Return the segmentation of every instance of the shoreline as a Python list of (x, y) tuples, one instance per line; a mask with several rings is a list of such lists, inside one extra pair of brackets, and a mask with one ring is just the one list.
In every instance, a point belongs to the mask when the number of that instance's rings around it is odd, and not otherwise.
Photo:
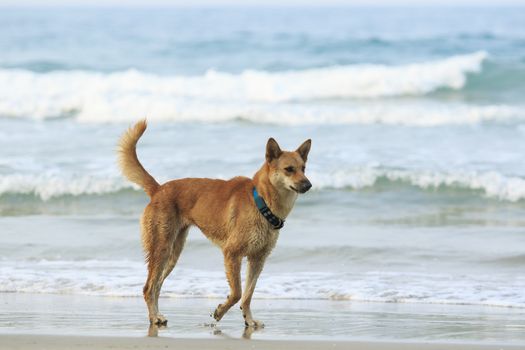
[(0, 345), (13, 340), (13, 348), (24, 349), (26, 338), (40, 342), (57, 336), (84, 339), (147, 339), (155, 344), (148, 335), (157, 335), (156, 339), (167, 339), (172, 342), (182, 339), (192, 342), (210, 341), (218, 342), (251, 339), (256, 344), (270, 342), (297, 342), (322, 344), (327, 345), (332, 343), (350, 345), (355, 343), (422, 344), (471, 344), (497, 346), (525, 346), (525, 310), (490, 307), (383, 303), (368, 303), (349, 301), (305, 300), (272, 300), (254, 299), (252, 305), (254, 316), (265, 323), (266, 328), (254, 330), (245, 328), (239, 307), (233, 307), (218, 324), (209, 315), (221, 300), (200, 298), (160, 298), (160, 310), (168, 319), (168, 327), (150, 329), (143, 298), (9, 293), (0, 293), (0, 304), (2, 308), (0, 315)]
[(362, 341), (316, 341), (294, 340), (250, 340), (228, 339), (179, 339), (163, 337), (159, 338), (145, 337), (74, 336), (54, 335), (28, 335), (22, 334), (12, 335), (0, 334), (0, 349), (14, 349), (27, 350), (49, 348), (57, 350), (68, 349), (106, 349), (123, 350), (140, 348), (145, 349), (165, 349), (169, 347), (174, 347), (186, 349), (194, 349), (229, 350), (244, 349), (248, 346), (252, 349), (269, 349), (273, 350), (282, 349), (298, 350), (303, 349), (307, 350), (332, 348), (336, 349), (365, 350), (475, 350), (486, 350), (493, 349), (506, 350), (523, 349), (523, 346), (517, 345), (465, 343), (404, 342)]

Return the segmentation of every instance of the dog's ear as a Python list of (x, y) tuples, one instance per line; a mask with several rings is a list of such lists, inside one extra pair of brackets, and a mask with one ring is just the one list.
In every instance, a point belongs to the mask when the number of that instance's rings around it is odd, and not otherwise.
[(308, 139), (300, 145), (296, 151), (306, 163), (308, 155), (311, 147), (311, 139)]
[(269, 164), (272, 160), (279, 158), (282, 153), (282, 151), (279, 146), (275, 139), (271, 138), (267, 141), (266, 150), (266, 160)]

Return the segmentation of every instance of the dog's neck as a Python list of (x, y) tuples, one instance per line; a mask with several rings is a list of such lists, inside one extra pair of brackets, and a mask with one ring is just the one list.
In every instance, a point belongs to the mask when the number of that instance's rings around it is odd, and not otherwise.
[(288, 216), (292, 209), (298, 196), (297, 193), (286, 189), (278, 189), (272, 185), (268, 176), (269, 172), (268, 164), (264, 163), (262, 167), (256, 173), (253, 178), (253, 182), (256, 187), (258, 192), (263, 198), (273, 214), (284, 220)]

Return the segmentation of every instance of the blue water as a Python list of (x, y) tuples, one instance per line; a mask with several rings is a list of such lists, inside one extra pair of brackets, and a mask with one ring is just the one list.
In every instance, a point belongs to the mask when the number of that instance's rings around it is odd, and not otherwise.
[[(258, 286), (255, 297), (355, 300), (420, 303), (469, 304), (525, 308), (523, 290), (525, 183), (525, 11), (521, 8), (227, 8), (101, 9), (89, 8), (1, 9), (0, 23), (0, 291), (134, 296), (139, 295), (145, 275), (138, 231), (138, 218), (148, 198), (120, 176), (115, 164), (115, 146), (119, 136), (131, 122), (147, 116), (151, 125), (137, 148), (144, 166), (160, 181), (186, 176), (229, 177), (237, 175), (252, 176), (263, 161), (265, 141), (273, 135), (285, 149), (294, 149), (307, 138), (314, 139), (307, 172), (315, 188), (299, 199)], [(194, 231), (179, 266), (164, 288), (165, 296), (226, 296), (220, 252)]]

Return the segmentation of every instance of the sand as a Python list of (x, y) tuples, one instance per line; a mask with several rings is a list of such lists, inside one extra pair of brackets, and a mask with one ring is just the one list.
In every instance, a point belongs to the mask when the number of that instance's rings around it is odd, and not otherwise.
[(338, 341), (305, 341), (283, 340), (274, 341), (268, 340), (201, 339), (175, 339), (171, 338), (129, 337), (61, 336), (38, 335), (0, 335), (0, 349), (18, 349), (22, 350), (43, 349), (53, 349), (57, 350), (68, 349), (112, 349), (116, 350), (139, 349), (164, 349), (171, 348), (192, 350), (193, 349), (229, 350), (244, 349), (285, 349), (290, 350), (331, 349), (392, 350), (441, 350), (446, 349), (450, 350), (515, 349), (523, 349), (523, 347), (506, 345), (461, 344), (449, 343), (431, 343), (381, 342), (370, 341), (366, 342)]

